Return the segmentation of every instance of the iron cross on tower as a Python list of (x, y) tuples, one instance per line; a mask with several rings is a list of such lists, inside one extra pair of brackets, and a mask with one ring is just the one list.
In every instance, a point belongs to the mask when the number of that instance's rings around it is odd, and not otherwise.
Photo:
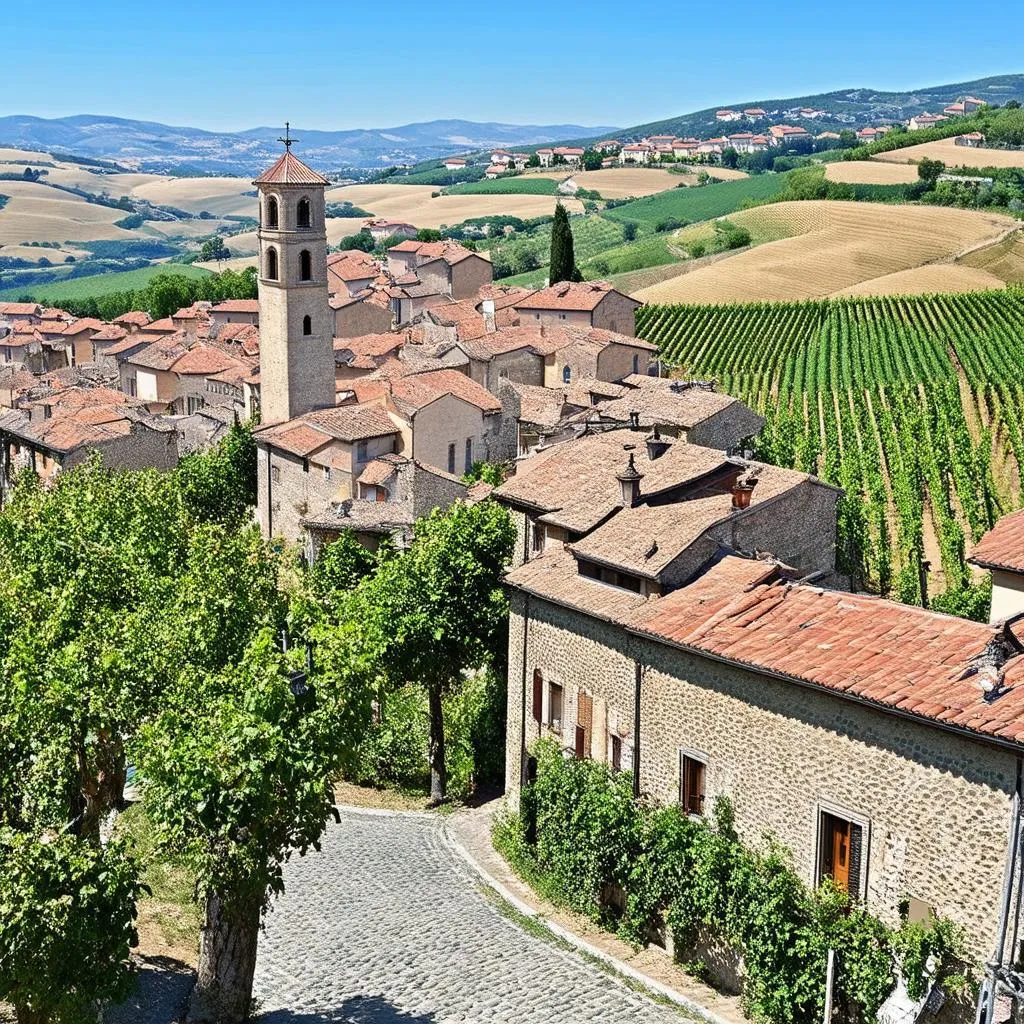
[(295, 142), (300, 141), (290, 136), (290, 123), (286, 121), (285, 133), (283, 137), (279, 137), (277, 141), (281, 142), (286, 146), (286, 151), (290, 151), (290, 146)]

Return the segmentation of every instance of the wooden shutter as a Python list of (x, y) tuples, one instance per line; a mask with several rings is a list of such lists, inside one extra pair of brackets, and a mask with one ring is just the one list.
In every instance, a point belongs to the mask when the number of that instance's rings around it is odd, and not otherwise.
[(543, 700), (543, 677), (540, 669), (535, 669), (533, 675), (532, 713), (534, 719), (538, 724), (542, 722)]
[(705, 764), (700, 760), (681, 753), (680, 758), (680, 803), (685, 813), (701, 817), (704, 813), (705, 791)]
[(611, 759), (613, 771), (621, 771), (622, 749), (622, 744), (621, 739), (614, 734), (611, 738)]
[(589, 742), (592, 734), (593, 720), (593, 699), (591, 695), (581, 691), (578, 698), (578, 725), (584, 730), (587, 746), (587, 753), (589, 756)]
[(586, 731), (582, 726), (577, 724), (575, 728), (574, 751), (576, 759), (581, 760), (586, 757)]
[(862, 896), (860, 883), (861, 875), (863, 840), (863, 831), (861, 825), (850, 823), (850, 846), (848, 892), (852, 898), (858, 899)]

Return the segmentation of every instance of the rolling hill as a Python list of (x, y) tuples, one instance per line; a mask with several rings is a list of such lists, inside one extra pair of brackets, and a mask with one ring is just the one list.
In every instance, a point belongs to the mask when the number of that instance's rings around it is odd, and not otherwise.
[[(281, 127), (259, 127), (237, 132), (220, 132), (105, 116), (85, 114), (53, 119), (22, 115), (0, 116), (0, 145), (102, 158), (141, 169), (163, 173), (216, 173), (228, 175), (251, 175), (263, 169), (279, 155)], [(523, 148), (551, 142), (568, 136), (605, 134), (615, 129), (567, 124), (545, 125), (517, 125), (449, 120), (437, 120), (395, 127), (328, 131), (293, 129), (301, 144), (303, 159), (325, 173), (425, 161), (467, 151), (477, 151), (496, 146)]]

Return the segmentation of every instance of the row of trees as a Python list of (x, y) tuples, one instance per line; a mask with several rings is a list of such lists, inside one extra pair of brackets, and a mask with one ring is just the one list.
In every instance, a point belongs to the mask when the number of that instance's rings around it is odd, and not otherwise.
[(102, 841), (103, 824), (122, 803), (130, 765), (138, 771), (158, 856), (186, 867), (194, 877), (203, 916), (199, 974), (189, 1016), (195, 1021), (240, 1022), (248, 1017), (261, 913), (284, 886), (283, 863), (316, 847), (333, 812), (333, 783), (356, 753), (374, 708), (392, 688), (412, 683), (426, 688), (432, 715), (430, 751), (433, 797), (445, 799), (444, 722), (439, 698), (459, 686), (465, 671), (501, 654), (505, 616), (499, 577), (514, 542), (507, 514), (494, 503), (457, 507), (421, 522), (409, 554), (372, 559), (346, 539), (317, 568), (309, 571), (264, 543), (251, 522), (255, 461), (251, 435), (236, 427), (218, 449), (186, 458), (174, 473), (109, 473), (95, 463), (61, 475), (50, 490), (26, 475), (0, 514), (0, 871), (0, 997), (14, 1004), (20, 1024), (80, 1020), (99, 1000), (122, 997), (131, 983), (130, 959), (136, 903), (142, 893), (139, 858), (123, 840)]

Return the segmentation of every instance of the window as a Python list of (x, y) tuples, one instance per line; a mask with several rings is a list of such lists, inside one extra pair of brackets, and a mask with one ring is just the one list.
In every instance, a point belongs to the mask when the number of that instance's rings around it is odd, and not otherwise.
[(300, 253), (300, 281), (312, 281), (312, 267), (311, 254), (309, 250), (302, 250)]
[(543, 524), (534, 521), (527, 526), (531, 532), (531, 552), (538, 553), (543, 550), (545, 542), (545, 529)]
[(611, 764), (613, 771), (621, 771), (622, 753), (622, 742), (620, 737), (616, 735), (612, 735), (611, 740)]
[(547, 723), (551, 729), (557, 732), (561, 732), (561, 728), (563, 709), (563, 687), (559, 684), (550, 682), (548, 696), (548, 710)]
[(274, 483), (280, 483), (280, 467), (275, 465), (271, 467), (271, 478)]
[(540, 669), (534, 669), (533, 676), (532, 709), (533, 718), (539, 725), (542, 721), (543, 713), (543, 676)]
[(831, 812), (821, 810), (819, 822), (819, 881), (830, 877), (839, 888), (858, 898), (861, 893), (861, 872), (863, 841), (863, 826)]
[(639, 354), (634, 354), (632, 358), (632, 374), (639, 374)]
[(266, 205), (266, 210), (267, 228), (277, 229), (279, 225), (279, 210), (277, 198), (272, 196), (268, 198)]
[(127, 383), (128, 387), (128, 393), (130, 397), (137, 397), (137, 379), (133, 377), (128, 379)]
[(303, 321), (302, 332), (304, 336), (308, 336), (312, 335), (312, 324), (310, 315), (305, 315)]
[(187, 401), (187, 413), (191, 415), (198, 411), (204, 404), (204, 399), (200, 396), (188, 396)]
[(570, 383), (571, 379), (571, 368), (568, 366), (563, 367), (562, 375), (563, 383), (566, 384)]
[(578, 711), (575, 735), (574, 752), (576, 759), (586, 759), (590, 758), (591, 739), (593, 720), (593, 700), (591, 695), (581, 691), (578, 697)]
[(297, 227), (301, 229), (308, 229), (311, 223), (310, 214), (310, 204), (308, 199), (303, 198), (299, 200), (297, 207), (297, 218), (296, 216)]
[(467, 438), (465, 444), (465, 473), (470, 473), (473, 466), (473, 438)]
[(687, 815), (704, 816), (706, 763), (703, 755), (698, 755), (694, 752), (680, 751), (680, 804)]
[(325, 466), (321, 468), (324, 481), (329, 481), (331, 476), (331, 472), (330, 467)]
[(363, 462), (367, 461), (368, 455), (368, 442), (364, 440), (365, 441), (359, 441), (357, 445), (357, 462)]
[(566, 320), (568, 315), (564, 313), (560, 313), (559, 315), (559, 319), (562, 320)]
[(448, 445), (448, 471), (451, 475), (455, 473), (456, 463), (456, 447), (454, 443)]
[(272, 247), (267, 249), (266, 260), (266, 265), (265, 276), (267, 280), (275, 281), (278, 280), (278, 257), (277, 250)]

